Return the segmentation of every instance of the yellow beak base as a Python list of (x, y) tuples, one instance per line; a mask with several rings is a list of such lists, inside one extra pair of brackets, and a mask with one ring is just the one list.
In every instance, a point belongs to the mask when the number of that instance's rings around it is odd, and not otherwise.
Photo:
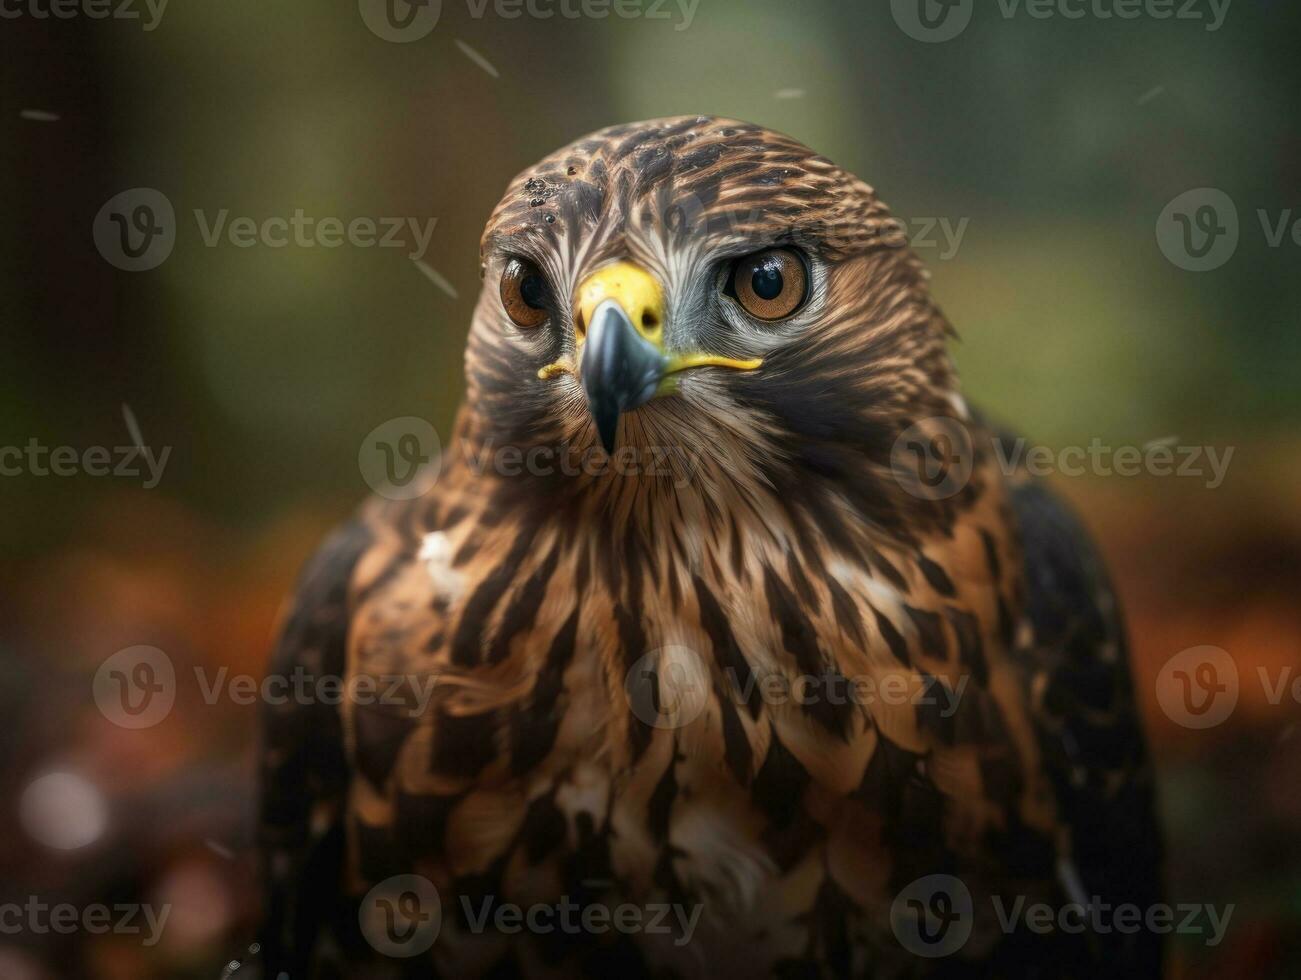
[[(599, 268), (585, 279), (578, 289), (577, 343), (581, 346), (598, 307), (607, 300), (614, 300), (627, 316), (629, 321), (644, 339), (663, 352), (665, 312), (663, 289), (657, 279), (640, 266), (628, 261), (618, 261)], [(665, 377), (696, 367), (714, 366), (746, 371), (758, 369), (762, 364), (762, 359), (738, 359), (700, 352), (667, 355)], [(576, 374), (575, 365), (567, 358), (540, 368), (537, 376), (544, 381), (562, 373)]]
[(578, 297), (580, 339), (584, 335), (598, 306), (606, 300), (614, 299), (624, 311), (633, 325), (644, 338), (659, 347), (663, 345), (664, 301), (662, 288), (657, 280), (641, 267), (625, 260), (602, 267), (591, 274), (580, 286)]

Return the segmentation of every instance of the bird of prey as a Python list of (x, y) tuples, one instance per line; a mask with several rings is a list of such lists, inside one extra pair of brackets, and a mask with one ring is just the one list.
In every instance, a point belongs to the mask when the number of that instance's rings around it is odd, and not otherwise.
[[(1026, 904), (1149, 907), (1160, 900), (1160, 852), (1149, 763), (1134, 701), (1122, 621), (1095, 550), (1070, 514), (1039, 481), (1000, 466), (996, 431), (965, 402), (946, 346), (954, 333), (931, 296), (928, 274), (871, 186), (792, 139), (751, 123), (688, 116), (617, 126), (580, 139), (517, 176), (490, 217), (481, 242), (482, 283), (465, 354), (466, 399), (418, 494), (378, 494), (326, 542), (304, 572), (270, 667), (273, 677), (333, 676), (376, 697), (299, 698), (265, 708), (260, 817), (267, 893), (261, 952), (269, 976), (1035, 976), (1159, 976), (1162, 944), (1148, 931), (1026, 927)], [(386, 917), (393, 944), (425, 927), (418, 954), (374, 941), (374, 917)]]

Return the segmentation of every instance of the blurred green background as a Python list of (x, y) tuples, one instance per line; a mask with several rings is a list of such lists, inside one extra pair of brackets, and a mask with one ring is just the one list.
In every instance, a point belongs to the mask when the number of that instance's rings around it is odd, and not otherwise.
[[(1299, 477), (1301, 245), (1270, 246), (1256, 211), (1301, 221), (1300, 7), (1280, 2), (1236, 0), (1216, 32), (1203, 20), (1002, 17), (1000, 4), (980, 3), (963, 35), (936, 45), (909, 38), (884, 2), (698, 0), (689, 20), (675, 0), (657, 17), (508, 17), (492, 3), (443, 0), (436, 27), (411, 43), (390, 43), (368, 28), (358, 3), (235, 0), (167, 5), (153, 30), (142, 20), (38, 17), (46, 0), (22, 0), (0, 24), (1, 182), (0, 446), (126, 444), (125, 403), (149, 445), (174, 447), (160, 486), (145, 491), (138, 480), (24, 475), (0, 477), (5, 563), (0, 578), (0, 707), (7, 719), (0, 875), (5, 894), (152, 895), (178, 909), (164, 941), (151, 950), (121, 938), (0, 936), (0, 976), (210, 976), (251, 911), (248, 820), (255, 711), (183, 695), (165, 724), (139, 733), (114, 728), (95, 709), (88, 680), (109, 653), (139, 642), (162, 647), (183, 671), (197, 663), (259, 673), (279, 600), (316, 539), (366, 492), (356, 458), (363, 435), (393, 416), (423, 416), (445, 435), (462, 388), (460, 357), (478, 285), (478, 233), (509, 178), (553, 149), (608, 123), (692, 112), (734, 116), (787, 132), (865, 178), (915, 231), (942, 222), (918, 250), (933, 271), (936, 295), (963, 338), (955, 351), (972, 400), (1048, 445), (1142, 445), (1156, 438), (1236, 449), (1223, 487), (1180, 478), (1073, 478), (1059, 481), (1103, 540), (1134, 628), (1138, 679), (1159, 762), (1176, 899), (1239, 905), (1221, 948), (1178, 942), (1176, 976), (1285, 976), (1301, 968), (1301, 750), (1295, 702), (1272, 705), (1248, 684), (1234, 720), (1208, 733), (1179, 729), (1155, 706), (1155, 675), (1172, 654), (1199, 643), (1227, 648), (1243, 672), (1301, 664)], [(300, 208), (310, 217), (436, 219), (423, 270), (404, 248), (207, 246), (194, 214), (286, 218)], [(79, 772), (106, 797), (110, 821), (95, 844), (61, 853), (28, 843), (15, 812), (24, 786), (48, 770)], [(1201, 186), (1226, 191), (1241, 214), (1241, 244), (1229, 263), (1200, 275), (1176, 267), (1158, 249), (1156, 221), (1172, 198)], [(118, 271), (95, 250), (91, 223), (110, 196), (137, 186), (161, 190), (177, 213), (176, 248), (157, 269)], [(952, 255), (942, 225), (964, 233)]]

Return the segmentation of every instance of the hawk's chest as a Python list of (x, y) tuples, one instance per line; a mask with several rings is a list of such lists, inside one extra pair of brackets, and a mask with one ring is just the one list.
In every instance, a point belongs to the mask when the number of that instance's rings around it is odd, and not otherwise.
[[(702, 926), (733, 935), (741, 919), (755, 925), (754, 935), (804, 941), (793, 927), (830, 895), (858, 917), (882, 903), (893, 864), (884, 840), (891, 825), (935, 821), (935, 790), (923, 789), (920, 760), (940, 749), (956, 783), (987, 763), (954, 745), (956, 690), (968, 711), (967, 738), (994, 712), (992, 689), (958, 689), (989, 650), (997, 591), (966, 584), (991, 580), (978, 528), (956, 534), (942, 568), (938, 549), (924, 563), (889, 554), (854, 563), (830, 550), (810, 554), (777, 537), (679, 539), (665, 532), (650, 545), (570, 535), (547, 524), (526, 535), (468, 520), (378, 550), (357, 572), (349, 676), (434, 678), (423, 705), (344, 705), (354, 776), (349, 810), (360, 882), (420, 867), (446, 895), (489, 885), (498, 896), (551, 902), (596, 893), (644, 904), (681, 896), (710, 901)], [(998, 815), (971, 795), (963, 819), (979, 829)], [(1006, 745), (996, 765), (1016, 765)]]
[[(810, 573), (791, 555), (764, 555), (718, 540), (705, 555), (667, 541), (659, 553), (602, 542), (590, 547), (544, 529), (521, 547), (507, 535), (483, 548), (456, 529), (424, 532), (401, 557), (376, 558), (359, 577), (361, 594), (350, 640), (350, 675), (416, 692), (418, 703), (345, 707), (345, 720), (359, 766), (382, 744), (392, 764), (370, 768), (390, 779), (370, 787), (383, 797), (418, 786), (449, 793), (493, 785), (516, 805), (562, 785), (585, 787), (578, 797), (603, 801), (589, 816), (607, 822), (626, 806), (662, 846), (672, 826), (701, 824), (684, 801), (717, 798), (707, 832), (749, 838), (764, 831), (767, 801), (782, 809), (786, 771), (834, 796), (850, 792), (862, 776), (880, 729), (911, 748), (922, 741), (914, 709), (927, 683), (900, 659), (906, 604), (894, 588), (843, 562)], [(869, 599), (886, 611), (871, 620)]]

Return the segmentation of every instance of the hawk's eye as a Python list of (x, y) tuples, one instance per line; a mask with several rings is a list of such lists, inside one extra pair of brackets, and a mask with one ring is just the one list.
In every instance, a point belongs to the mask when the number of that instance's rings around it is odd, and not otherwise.
[(809, 277), (804, 259), (796, 251), (786, 248), (774, 248), (741, 258), (733, 268), (726, 291), (751, 315), (764, 321), (776, 321), (790, 316), (800, 308), (807, 297)]
[(501, 280), (500, 292), (503, 305), (513, 323), (523, 329), (532, 329), (541, 325), (549, 316), (548, 303), (548, 290), (544, 277), (534, 264), (523, 258), (511, 258), (507, 264)]

